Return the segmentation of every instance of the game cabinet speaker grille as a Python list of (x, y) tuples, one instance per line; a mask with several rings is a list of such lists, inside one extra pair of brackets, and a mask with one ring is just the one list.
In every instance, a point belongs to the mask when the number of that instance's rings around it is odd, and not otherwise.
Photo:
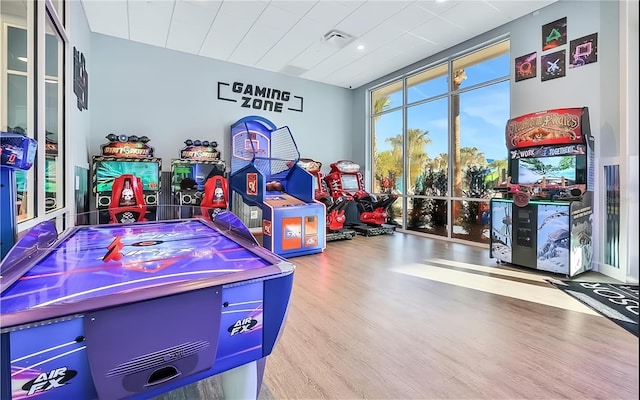
[(137, 357), (119, 365), (109, 371), (106, 375), (108, 378), (123, 375), (127, 375), (136, 373), (153, 368), (157, 368), (167, 364), (167, 362), (173, 362), (196, 354), (211, 345), (208, 341), (201, 340), (196, 342), (189, 342)]

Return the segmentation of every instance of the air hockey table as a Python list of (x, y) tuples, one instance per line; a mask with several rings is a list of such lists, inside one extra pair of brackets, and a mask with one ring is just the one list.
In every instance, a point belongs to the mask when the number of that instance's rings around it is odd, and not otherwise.
[(10, 251), (0, 265), (1, 279), (0, 316), (0, 399), (20, 399), (146, 399), (220, 373), (223, 390), (226, 398), (257, 398), (266, 362), (283, 329), (293, 282), (295, 265), (261, 247), (243, 223), (231, 213), (225, 211), (218, 214), (213, 222), (197, 219), (74, 227), (58, 235), (53, 224), (46, 222), (33, 228)]

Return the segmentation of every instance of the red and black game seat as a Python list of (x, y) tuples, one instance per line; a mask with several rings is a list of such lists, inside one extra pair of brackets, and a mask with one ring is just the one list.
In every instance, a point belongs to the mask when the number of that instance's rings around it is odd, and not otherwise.
[(211, 218), (219, 211), (227, 209), (228, 203), (228, 180), (223, 176), (217, 175), (209, 178), (205, 183), (203, 196), (200, 204), (202, 216), (206, 218)]
[(335, 198), (331, 196), (327, 184), (321, 171), (322, 163), (309, 158), (301, 158), (297, 164), (304, 168), (313, 175), (316, 181), (314, 185), (314, 199), (321, 202), (326, 205), (327, 221), (327, 231), (338, 231), (343, 229), (346, 221), (345, 210), (349, 202), (353, 201), (353, 197), (347, 194), (339, 195)]
[(141, 179), (130, 174), (124, 174), (114, 179), (112, 187), (111, 200), (109, 207), (110, 220), (109, 223), (130, 223), (138, 221), (148, 221), (145, 217), (147, 209), (146, 204), (144, 199), (143, 186)]
[(378, 197), (367, 192), (364, 187), (364, 183), (359, 164), (347, 160), (343, 160), (330, 164), (330, 173), (324, 178), (327, 184), (332, 197), (335, 200), (344, 196), (352, 196), (356, 203), (358, 209), (360, 222), (370, 225), (379, 225), (386, 224), (389, 217), (388, 210), (391, 205), (395, 202), (398, 196), (394, 194), (385, 194)]

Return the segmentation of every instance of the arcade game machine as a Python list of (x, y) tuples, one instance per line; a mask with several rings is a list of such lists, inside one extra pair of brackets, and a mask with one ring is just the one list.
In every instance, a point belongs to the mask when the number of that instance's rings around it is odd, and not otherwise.
[(231, 211), (244, 206), (259, 207), (262, 215), (262, 243), (265, 248), (283, 257), (291, 257), (322, 252), (326, 242), (326, 210), (324, 204), (314, 200), (313, 176), (303, 168), (298, 165), (299, 153), (289, 128), (285, 126), (275, 130), (264, 129), (264, 124), (246, 118), (234, 125), (232, 141), (232, 162), (234, 166), (229, 179), (231, 193), (230, 206)]
[(55, 224), (49, 221), (36, 225), (19, 240), (0, 263), (0, 300), (0, 399), (77, 400), (148, 399), (215, 375), (219, 375), (224, 396), (229, 399), (257, 399), (268, 359), (283, 332), (293, 284), (294, 265), (260, 246), (240, 220), (227, 210), (217, 214), (215, 220), (193, 219), (76, 226), (58, 235)]
[(327, 184), (321, 171), (322, 163), (309, 158), (301, 158), (298, 162), (299, 165), (313, 175), (314, 179), (314, 198), (325, 205), (327, 216), (326, 242), (344, 239), (352, 239), (356, 236), (356, 232), (351, 229), (345, 228), (346, 217), (345, 212), (347, 207), (354, 199), (350, 196), (346, 195), (340, 196), (335, 200), (329, 193)]
[(384, 234), (390, 234), (395, 232), (395, 226), (387, 223), (389, 218), (388, 209), (397, 200), (397, 195), (391, 194), (381, 195), (379, 198), (365, 191), (364, 181), (358, 164), (347, 160), (342, 160), (330, 165), (330, 172), (325, 178), (329, 190), (333, 199), (336, 200), (344, 196), (348, 196), (353, 198), (357, 206), (357, 220), (353, 221), (347, 220), (347, 224), (357, 232), (365, 236), (372, 236)]
[[(150, 221), (156, 219), (160, 187), (161, 159), (153, 157), (154, 149), (146, 143), (150, 140), (145, 136), (140, 137), (134, 136), (108, 134), (107, 138), (109, 142), (101, 146), (101, 156), (92, 156), (92, 175), (93, 191), (96, 201), (95, 206), (98, 211), (98, 224), (113, 222), (113, 213), (121, 201), (128, 202), (121, 197), (123, 193), (131, 194), (128, 190), (124, 191), (125, 179), (115, 179), (126, 174), (140, 179), (142, 186), (142, 197), (135, 197), (137, 205), (145, 207), (143, 216), (135, 216), (134, 220), (140, 221), (144, 219)], [(129, 181), (132, 186), (134, 181)]]
[[(278, 128), (269, 120), (260, 116), (247, 116), (235, 122), (231, 127), (231, 142), (232, 146), (231, 153), (229, 176), (243, 167), (253, 159), (252, 149), (255, 149), (257, 155), (264, 157), (270, 157), (271, 146), (269, 133), (274, 131)], [(262, 230), (262, 207), (245, 203), (240, 193), (232, 193), (230, 195), (233, 206), (232, 211), (251, 229), (257, 228)], [(253, 144), (244, 143), (234, 144), (237, 137), (240, 141), (249, 131)]]
[[(218, 144), (214, 141), (189, 140), (185, 140), (185, 147), (180, 150), (180, 159), (171, 159), (171, 191), (173, 200), (177, 207), (176, 218), (188, 218), (200, 215), (208, 215), (213, 211), (226, 209), (228, 204), (228, 186), (225, 174), (225, 163), (220, 158), (220, 153), (217, 149)], [(214, 182), (208, 185), (210, 191), (204, 191), (209, 180)]]
[(509, 157), (507, 181), (495, 188), (501, 197), (496, 196), (490, 200), (491, 219), (490, 256), (498, 261), (561, 274), (571, 277), (591, 269), (593, 254), (592, 231), (592, 210), (594, 179), (594, 139), (591, 134), (588, 107), (557, 109), (528, 114), (511, 119), (507, 123), (505, 132)]
[(34, 162), (37, 148), (37, 142), (23, 134), (16, 133), (0, 132), (0, 222), (0, 248), (1, 252), (0, 256), (0, 260), (4, 258), (11, 248), (14, 246), (17, 234), (16, 230), (17, 224), (17, 191), (15, 173), (17, 171), (25, 171), (31, 168)]

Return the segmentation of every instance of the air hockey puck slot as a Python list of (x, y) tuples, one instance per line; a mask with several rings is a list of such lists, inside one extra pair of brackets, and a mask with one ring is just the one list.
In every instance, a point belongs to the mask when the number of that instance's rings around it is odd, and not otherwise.
[(147, 387), (153, 386), (164, 383), (176, 378), (182, 374), (176, 367), (172, 366), (168, 366), (155, 370), (149, 377), (146, 386)]

